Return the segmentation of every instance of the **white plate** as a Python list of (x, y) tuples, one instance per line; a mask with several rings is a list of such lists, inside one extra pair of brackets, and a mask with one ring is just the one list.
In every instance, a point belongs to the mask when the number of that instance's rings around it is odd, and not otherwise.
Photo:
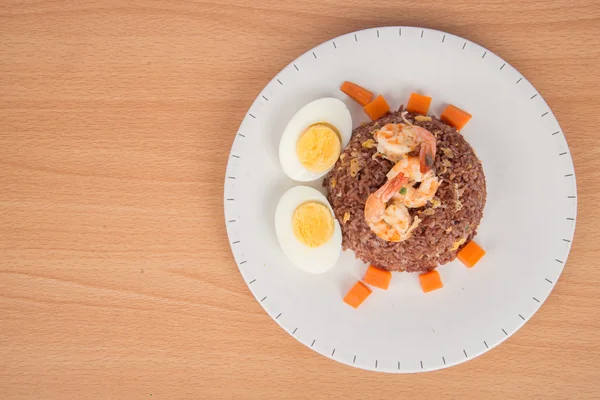
[[(488, 50), (472, 42), (444, 32), (412, 27), (384, 27), (351, 33), (326, 42), (305, 53), (282, 70), (257, 97), (243, 121), (233, 143), (225, 179), (224, 197), (227, 231), (236, 263), (254, 296), (274, 320), (292, 336), (315, 351), (342, 363), (370, 370), (402, 373), (436, 370), (469, 360), (496, 346), (520, 328), (545, 301), (563, 270), (574, 234), (577, 205), (574, 169), (567, 143), (557, 121), (541, 95), (516, 69)], [(279, 248), (274, 229), (274, 212), (280, 196), (289, 188), (298, 184), (285, 176), (278, 161), (278, 145), (282, 131), (295, 112), (314, 99), (333, 96), (343, 100), (352, 112), (354, 128), (368, 119), (360, 107), (338, 90), (344, 79), (358, 83), (378, 94), (382, 94), (394, 109), (405, 103), (413, 90), (433, 97), (431, 112), (438, 116), (448, 102), (466, 110), (474, 116), (462, 132), (482, 161), (488, 185), (488, 199), (477, 240), (488, 253), (476, 267), (468, 270), (456, 260), (439, 268), (445, 288), (431, 293), (422, 294), (417, 274), (395, 273), (388, 292), (377, 290), (356, 311), (341, 301), (348, 289), (364, 275), (366, 266), (349, 251), (343, 253), (337, 265), (324, 275), (311, 275), (294, 268)], [(310, 184), (323, 191), (321, 179)]]

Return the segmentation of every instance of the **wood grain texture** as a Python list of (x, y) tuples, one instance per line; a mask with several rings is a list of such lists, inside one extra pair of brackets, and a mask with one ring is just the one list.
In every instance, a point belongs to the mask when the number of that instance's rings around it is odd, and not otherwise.
[[(600, 250), (600, 147), (598, 143), (600, 96), (600, 5), (596, 0), (508, 1), (429, 0), (417, 2), (336, 0), (284, 1), (219, 0), (5, 0), (0, 3), (0, 398), (7, 399), (389, 398), (600, 398), (600, 274), (598, 266)], [(228, 152), (239, 124), (256, 95), (278, 71), (297, 56), (325, 40), (350, 31), (384, 25), (412, 25), (445, 30), (485, 46), (511, 63), (540, 91), (556, 115), (568, 139), (575, 162), (579, 188), (579, 217), (572, 254), (554, 292), (532, 320), (500, 347), (466, 364), (434, 373), (396, 376), (360, 371), (321, 357), (291, 338), (266, 315), (245, 286), (231, 255), (223, 221), (222, 189)]]

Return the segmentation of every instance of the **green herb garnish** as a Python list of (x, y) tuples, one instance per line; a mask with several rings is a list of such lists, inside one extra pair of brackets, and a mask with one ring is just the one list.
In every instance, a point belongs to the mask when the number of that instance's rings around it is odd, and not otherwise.
[(407, 189), (406, 187), (402, 187), (399, 192), (401, 195), (405, 195), (407, 193)]

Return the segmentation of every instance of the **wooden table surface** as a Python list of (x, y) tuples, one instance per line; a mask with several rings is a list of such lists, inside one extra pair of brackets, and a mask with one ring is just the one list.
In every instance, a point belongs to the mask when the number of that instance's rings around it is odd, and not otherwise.
[[(0, 9), (0, 399), (388, 398), (600, 398), (600, 234), (600, 132), (600, 5), (596, 0), (518, 1), (415, 1), (239, 0), (3, 0)], [(579, 192), (579, 217), (572, 254), (556, 289), (532, 320), (501, 346), (468, 363), (442, 371), (416, 375), (385, 375), (350, 368), (318, 355), (291, 338), (272, 321), (252, 297), (234, 263), (224, 228), (222, 194), (225, 168), (234, 133), (256, 95), (277, 72), (297, 56), (325, 40), (350, 31), (384, 25), (412, 25), (444, 30), (479, 43), (509, 61), (535, 85), (554, 111), (568, 139), (575, 162)]]

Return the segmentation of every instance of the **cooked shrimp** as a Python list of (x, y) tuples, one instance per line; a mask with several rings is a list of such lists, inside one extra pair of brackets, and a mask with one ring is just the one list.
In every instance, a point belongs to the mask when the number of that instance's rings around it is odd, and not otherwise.
[(414, 185), (415, 182), (419, 182), (423, 180), (424, 174), (420, 170), (420, 161), (419, 157), (415, 156), (407, 156), (397, 162), (387, 174), (387, 178), (390, 179), (394, 178), (396, 175), (401, 174), (407, 179), (410, 185)]
[(436, 147), (436, 138), (427, 130), (418, 126), (399, 123), (400, 124), (387, 124), (379, 130), (375, 132), (374, 136), (378, 143), (377, 147), (377, 151), (383, 154), (392, 161), (396, 162), (400, 160), (407, 154), (420, 147), (419, 153), (420, 161), (420, 169), (422, 173), (427, 172), (433, 165), (435, 159)]
[[(418, 157), (414, 156), (409, 156), (396, 163), (392, 169), (387, 174), (388, 179), (392, 179), (401, 173), (407, 180), (404, 191), (396, 193), (393, 198), (403, 202), (404, 205), (410, 208), (416, 208), (425, 206), (435, 195), (441, 183), (435, 175), (433, 169), (423, 174), (420, 170), (420, 161)], [(417, 188), (413, 187), (420, 181), (420, 186)]]
[[(364, 212), (366, 221), (372, 231), (380, 238), (387, 241), (398, 242), (407, 239), (413, 230), (419, 224), (420, 220), (417, 216), (411, 224), (412, 219), (405, 205), (399, 200), (392, 200), (393, 196), (407, 181), (403, 174), (397, 174), (395, 177), (389, 180), (381, 187), (369, 196), (366, 202)], [(389, 201), (390, 205), (386, 205)]]
[(432, 200), (436, 193), (441, 183), (435, 175), (434, 176), (431, 169), (425, 176), (418, 188), (411, 187), (407, 188), (407, 191), (402, 200), (405, 205), (410, 208), (417, 208), (425, 206), (428, 202)]

